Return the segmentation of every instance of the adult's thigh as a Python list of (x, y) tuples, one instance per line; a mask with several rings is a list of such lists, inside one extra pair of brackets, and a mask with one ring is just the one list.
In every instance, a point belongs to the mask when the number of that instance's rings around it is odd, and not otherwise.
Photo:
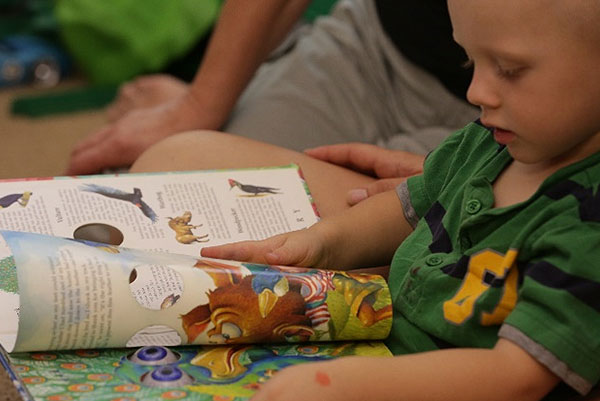
[(348, 208), (345, 196), (349, 190), (367, 185), (375, 179), (348, 169), (318, 160), (299, 152), (243, 137), (212, 131), (192, 131), (172, 136), (156, 144), (144, 152), (131, 168), (130, 172), (148, 172), (262, 167), (286, 165), (292, 163), (299, 164), (321, 216), (325, 217)]

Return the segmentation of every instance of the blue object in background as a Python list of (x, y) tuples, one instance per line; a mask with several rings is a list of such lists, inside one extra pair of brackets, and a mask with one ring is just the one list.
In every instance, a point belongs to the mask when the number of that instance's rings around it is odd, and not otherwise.
[(66, 53), (60, 48), (38, 37), (26, 35), (10, 35), (0, 40), (0, 88), (9, 86), (32, 83), (40, 86), (49, 87), (53, 86), (70, 73), (71, 69), (71, 63)]

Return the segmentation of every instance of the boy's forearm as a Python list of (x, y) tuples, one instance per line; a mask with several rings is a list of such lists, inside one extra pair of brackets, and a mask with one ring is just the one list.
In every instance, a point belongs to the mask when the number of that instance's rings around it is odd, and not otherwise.
[(331, 384), (340, 385), (340, 390), (357, 397), (345, 397), (344, 399), (406, 400), (425, 401), (431, 400), (464, 401), (539, 400), (557, 384), (558, 378), (511, 342), (509, 354), (495, 349), (455, 349), (408, 355), (391, 358), (344, 358), (322, 365), (323, 372), (330, 376)]
[(306, 0), (266, 0), (258, 1), (236, 0), (227, 0), (222, 7), (221, 13), (201, 65), (190, 88), (189, 101), (197, 106), (199, 112), (210, 116), (214, 121), (207, 128), (219, 128), (225, 121), (238, 98), (260, 65), (274, 48), (281, 42), (301, 16), (310, 1)]
[(312, 229), (318, 232), (318, 236), (325, 239), (326, 247), (329, 251), (330, 268), (350, 269), (360, 267), (388, 265), (394, 252), (402, 241), (412, 232), (412, 228), (405, 219), (401, 203), (394, 191), (389, 191), (374, 196), (339, 214), (327, 219), (316, 225)]

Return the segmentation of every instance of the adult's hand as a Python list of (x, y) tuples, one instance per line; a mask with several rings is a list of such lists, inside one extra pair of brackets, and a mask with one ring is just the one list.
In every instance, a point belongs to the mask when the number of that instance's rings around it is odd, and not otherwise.
[(112, 123), (117, 121), (133, 110), (154, 107), (163, 104), (170, 100), (186, 95), (190, 85), (177, 77), (166, 74), (151, 74), (137, 77), (129, 81), (122, 84), (115, 99), (106, 109), (107, 120)]
[(200, 119), (202, 114), (191, 102), (184, 97), (180, 97), (151, 108), (133, 110), (115, 122), (105, 126), (78, 143), (72, 152), (66, 175), (94, 174), (105, 168), (128, 166), (146, 149), (160, 140), (176, 133), (197, 128), (213, 129), (218, 127), (210, 126), (210, 122), (202, 123)]
[[(192, 110), (179, 106), (176, 99), (152, 108), (132, 111), (115, 122), (99, 130), (75, 147), (66, 173), (72, 175), (94, 173), (106, 167), (116, 167), (131, 164), (146, 148), (162, 139), (175, 133), (197, 128), (213, 130), (220, 128), (229, 115), (238, 98), (262, 62), (287, 34), (298, 20), (311, 0), (267, 0), (259, 2), (250, 2), (243, 0), (230, 0), (224, 3), (205, 55), (187, 94), (197, 101)], [(119, 118), (119, 108), (109, 111), (109, 118)]]
[(353, 205), (373, 195), (393, 189), (408, 177), (421, 173), (425, 156), (398, 150), (392, 150), (369, 144), (359, 143), (340, 144), (323, 146), (305, 150), (306, 154), (312, 157), (378, 178), (379, 179), (364, 187), (354, 189), (348, 192), (347, 198), (348, 204)]

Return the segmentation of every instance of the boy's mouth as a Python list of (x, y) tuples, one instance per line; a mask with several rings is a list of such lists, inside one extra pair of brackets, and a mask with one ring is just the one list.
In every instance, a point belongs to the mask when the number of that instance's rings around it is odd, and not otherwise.
[(513, 141), (515, 139), (516, 135), (511, 131), (506, 130), (499, 128), (495, 127), (493, 131), (494, 138), (496, 142), (502, 145), (507, 145)]

